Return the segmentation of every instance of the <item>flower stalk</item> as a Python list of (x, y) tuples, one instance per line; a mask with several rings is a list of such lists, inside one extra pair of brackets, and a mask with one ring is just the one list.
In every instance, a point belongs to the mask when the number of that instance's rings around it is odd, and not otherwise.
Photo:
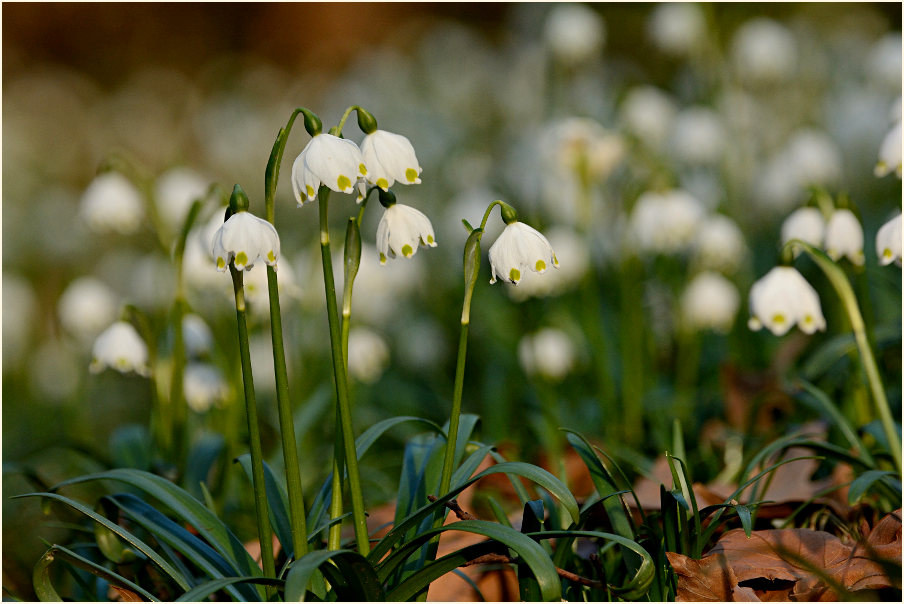
[[(240, 354), (249, 434), (254, 496), (263, 571), (266, 577), (276, 577), (272, 540), (272, 533), (268, 516), (268, 505), (266, 495), (262, 451), (251, 365), (248, 332), (246, 318), (246, 308), (243, 285), (243, 273), (230, 264), (230, 270), (234, 287)], [(268, 600), (276, 596), (275, 588), (268, 585), (266, 589)]]
[(847, 314), (870, 389), (875, 407), (884, 431), (895, 467), (899, 474), (902, 469), (901, 441), (898, 434), (881, 379), (876, 361), (870, 345), (864, 321), (853, 289), (842, 269), (821, 250), (800, 240), (794, 239), (785, 244), (782, 250), (783, 254), (788, 254), (796, 247), (807, 253), (826, 276), (838, 295)]

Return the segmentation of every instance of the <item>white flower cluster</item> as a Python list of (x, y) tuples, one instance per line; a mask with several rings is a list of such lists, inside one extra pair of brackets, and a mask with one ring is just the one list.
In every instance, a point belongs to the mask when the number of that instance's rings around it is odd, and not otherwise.
[(796, 323), (804, 333), (811, 334), (826, 327), (825, 319), (822, 313), (818, 295), (815, 290), (795, 268), (786, 266), (777, 266), (752, 286), (750, 293), (750, 305), (751, 317), (748, 322), (748, 326), (755, 331), (765, 326), (775, 335), (785, 335)]
[(816, 247), (823, 247), (828, 255), (836, 261), (846, 256), (849, 261), (858, 266), (864, 264), (864, 237), (862, 228), (858, 219), (849, 209), (839, 209), (834, 211), (827, 222), (823, 219), (823, 215), (817, 208), (805, 207), (794, 211), (782, 224), (781, 237), (783, 245), (795, 238)]

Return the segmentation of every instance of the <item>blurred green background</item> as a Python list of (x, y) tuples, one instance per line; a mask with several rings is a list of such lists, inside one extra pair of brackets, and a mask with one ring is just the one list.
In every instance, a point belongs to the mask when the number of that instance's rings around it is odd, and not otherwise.
[[(461, 292), (462, 217), (476, 223), (489, 202), (500, 197), (518, 207), (523, 220), (550, 234), (565, 273), (551, 291), (490, 285), (486, 253), (474, 304), (463, 410), (481, 415), (481, 437), (528, 461), (557, 450), (557, 425), (579, 429), (643, 470), (668, 445), (673, 418), (698, 437), (691, 460), (705, 473), (718, 474), (730, 433), (766, 438), (809, 416), (781, 394), (783, 376), (802, 369), (856, 416), (857, 372), (845, 358), (804, 364), (845, 326), (833, 295), (812, 265), (799, 263), (821, 295), (830, 330), (825, 334), (779, 338), (747, 330), (746, 298), (750, 285), (776, 263), (782, 219), (809, 199), (810, 185), (848, 194), (861, 215), (866, 237), (863, 283), (894, 408), (900, 407), (900, 269), (877, 266), (873, 241), (877, 228), (900, 209), (901, 180), (872, 174), (880, 144), (893, 123), (890, 112), (901, 94), (900, 3), (695, 5), (689, 23), (653, 4), (585, 4), (598, 27), (589, 52), (551, 26), (558, 5), (541, 3), (3, 4), (3, 590), (27, 597), (32, 566), (55, 528), (44, 525), (38, 503), (7, 498), (122, 459), (116, 444), (124, 426), (148, 423), (150, 398), (145, 378), (87, 371), (93, 339), (128, 301), (152, 316), (162, 359), (169, 350), (166, 321), (174, 281), (169, 251), (149, 224), (129, 235), (94, 232), (79, 207), (98, 167), (115, 154), (133, 164), (155, 204), (163, 202), (158, 183), (173, 169), (188, 170), (196, 180), (243, 186), (261, 215), (264, 170), (275, 135), (296, 106), (310, 107), (330, 126), (351, 103), (372, 111), (382, 128), (408, 136), (424, 169), (420, 186), (395, 188), (400, 201), (422, 210), (432, 219), (440, 246), (378, 268), (373, 240), (379, 212), (373, 203), (364, 220), (365, 266), (357, 284), (352, 326), (363, 329), (353, 352), (356, 431), (392, 415), (416, 415), (444, 423), (451, 398)], [(295, 208), (289, 179), (291, 162), (308, 139), (299, 127), (289, 139), (277, 199), (276, 222), (283, 243), (280, 270), (293, 402), (297, 405), (307, 494), (324, 480), (332, 451), (331, 378), (313, 207)], [(692, 252), (628, 255), (631, 207), (644, 190), (688, 189), (709, 213), (729, 216), (740, 228), (748, 251), (728, 277), (742, 301), (727, 332), (682, 327), (681, 293), (697, 270)], [(189, 302), (213, 332), (214, 344), (205, 357), (227, 378), (228, 394), (213, 409), (190, 412), (192, 434), (225, 433), (240, 444), (241, 405), (233, 309), (211, 265), (211, 281), (190, 277)], [(266, 314), (251, 324), (257, 347), (255, 377), (274, 464), (279, 465)], [(366, 460), (368, 501), (376, 503), (393, 491), (404, 432)], [(114, 313), (82, 308), (76, 319), (63, 319), (61, 298), (77, 277), (97, 278), (113, 296)], [(613, 139), (613, 156), (597, 173), (562, 170), (557, 159), (581, 152), (597, 126)], [(791, 54), (749, 58), (740, 33), (755, 21), (776, 26)], [(714, 137), (687, 144), (677, 125), (687, 110), (702, 108), (719, 126)], [(523, 337), (549, 327), (566, 337), (556, 358), (532, 361)], [(337, 242), (354, 203), (336, 194), (330, 211)], [(235, 484), (223, 478), (222, 493), (234, 493), (236, 518), (243, 507)], [(811, 134), (798, 157), (788, 150), (802, 131)], [(578, 134), (560, 134), (569, 117), (593, 120), (572, 125)], [(493, 217), (484, 250), (502, 228)], [(345, 136), (361, 140), (350, 122)]]

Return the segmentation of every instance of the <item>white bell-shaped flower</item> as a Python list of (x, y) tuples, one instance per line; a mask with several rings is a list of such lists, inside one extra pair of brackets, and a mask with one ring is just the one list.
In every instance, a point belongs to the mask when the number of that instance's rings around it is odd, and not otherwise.
[(876, 250), (880, 265), (887, 265), (894, 261), (899, 267), (902, 262), (902, 215), (901, 213), (884, 224), (879, 230), (876, 237)]
[(351, 330), (348, 336), (348, 373), (361, 382), (371, 384), (376, 382), (381, 376), (389, 364), (390, 354), (389, 346), (381, 335), (370, 329), (362, 327), (358, 327)]
[(208, 355), (213, 347), (214, 341), (212, 331), (202, 317), (193, 313), (183, 315), (182, 322), (183, 338), (186, 354), (190, 357), (200, 357)]
[(683, 294), (681, 300), (682, 315), (688, 326), (693, 329), (711, 329), (723, 333), (728, 332), (733, 324), (740, 304), (740, 296), (734, 284), (718, 273), (710, 271), (705, 271), (694, 277)]
[(862, 228), (856, 216), (849, 209), (841, 209), (834, 212), (826, 225), (825, 236), (825, 250), (830, 257), (836, 261), (845, 256), (854, 264), (858, 266), (864, 264), (864, 237)]
[(156, 180), (154, 190), (154, 197), (160, 218), (172, 232), (176, 232), (180, 229), (194, 201), (205, 197), (211, 182), (204, 177), (188, 167), (178, 167), (169, 170)]
[(94, 344), (92, 354), (92, 361), (89, 368), (92, 373), (98, 373), (108, 367), (123, 373), (133, 372), (146, 377), (150, 375), (147, 346), (133, 326), (129, 322), (119, 321), (112, 325), (99, 335)]
[(140, 192), (126, 177), (117, 172), (106, 172), (96, 177), (83, 193), (80, 205), (80, 215), (92, 230), (102, 233), (109, 232), (117, 232), (121, 234), (131, 234), (137, 231), (144, 217), (144, 203)]
[(570, 372), (574, 369), (577, 359), (575, 347), (567, 333), (559, 329), (553, 328), (543, 328), (536, 332), (522, 337), (518, 345), (518, 358), (522, 368), (528, 375), (539, 375), (553, 382), (559, 382)]
[(590, 60), (601, 51), (606, 39), (606, 24), (602, 17), (593, 9), (583, 4), (562, 3), (553, 7), (548, 15), (544, 29), (544, 37), (553, 56), (564, 63), (572, 65)]
[(221, 404), (229, 397), (230, 391), (228, 384), (219, 369), (212, 365), (205, 363), (189, 363), (185, 370), (183, 381), (183, 391), (186, 403), (194, 412), (203, 413), (209, 410), (212, 406)]
[(719, 214), (713, 214), (706, 218), (701, 224), (693, 243), (694, 251), (694, 257), (699, 266), (705, 269), (712, 269), (732, 273), (738, 269), (747, 252), (747, 247), (742, 232), (735, 222), (726, 216)]
[(821, 213), (818, 209), (811, 207), (804, 207), (796, 210), (789, 215), (782, 224), (781, 231), (782, 245), (793, 239), (798, 239), (816, 247), (821, 247), (825, 236), (825, 222)]
[(408, 258), (414, 255), (419, 247), (436, 247), (435, 234), (429, 218), (417, 209), (401, 204), (395, 203), (386, 208), (377, 228), (376, 242), (380, 257), (380, 263), (385, 264), (388, 256), (394, 258), (398, 254)]
[(355, 191), (355, 184), (360, 177), (366, 176), (367, 170), (360, 150), (355, 142), (325, 133), (319, 133), (312, 138), (295, 160), (292, 170), (292, 180), (293, 190), (299, 207), (308, 201), (314, 201), (321, 183), (336, 192), (351, 193)]
[(366, 169), (366, 181), (386, 191), (397, 181), (404, 184), (421, 184), (419, 176), (422, 170), (419, 164), (413, 147), (408, 139), (401, 135), (379, 129), (365, 136), (361, 144), (361, 151)]
[(764, 326), (777, 336), (785, 335), (796, 323), (804, 333), (811, 334), (818, 330), (824, 330), (826, 325), (817, 292), (794, 267), (779, 266), (774, 268), (751, 287), (749, 300), (751, 315), (747, 325), (755, 332)]
[(656, 253), (676, 253), (684, 251), (692, 244), (705, 213), (704, 205), (695, 197), (686, 191), (677, 189), (663, 192), (646, 191), (637, 199), (629, 221), (630, 244), (640, 251)]
[(647, 27), (649, 36), (657, 47), (667, 53), (678, 56), (687, 55), (700, 48), (705, 39), (706, 33), (706, 22), (704, 14), (700, 6), (694, 3), (665, 3), (657, 6), (651, 15)]
[(874, 170), (875, 176), (882, 177), (894, 171), (899, 179), (902, 175), (902, 122), (898, 121), (885, 137), (880, 145), (879, 154), (879, 158)]
[(119, 303), (118, 297), (114, 291), (103, 282), (93, 276), (83, 276), (70, 283), (59, 299), (57, 310), (61, 324), (67, 332), (86, 344), (91, 342), (103, 329), (116, 319)]
[(489, 253), (492, 275), (490, 283), (495, 283), (498, 276), (514, 284), (518, 283), (526, 270), (542, 273), (551, 265), (557, 268), (559, 263), (553, 250), (546, 237), (536, 230), (529, 226), (516, 220), (507, 225), (500, 235), (490, 248)]
[(212, 244), (212, 253), (216, 260), (217, 271), (225, 271), (231, 262), (238, 271), (250, 270), (257, 261), (262, 260), (268, 265), (276, 267), (280, 251), (280, 244), (278, 235), (272, 224), (245, 211), (240, 211), (230, 217), (215, 233)]

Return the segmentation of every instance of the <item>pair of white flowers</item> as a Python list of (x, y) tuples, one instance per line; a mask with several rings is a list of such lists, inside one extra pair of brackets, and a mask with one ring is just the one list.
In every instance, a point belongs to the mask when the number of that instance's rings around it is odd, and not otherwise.
[[(836, 262), (845, 256), (854, 264), (859, 266), (864, 264), (864, 236), (862, 228), (856, 216), (848, 209), (835, 210), (828, 221), (824, 221), (822, 213), (817, 208), (805, 207), (797, 210), (787, 217), (782, 226), (782, 244), (796, 238), (817, 247), (823, 247), (828, 255)], [(884, 223), (877, 233), (875, 241), (876, 252), (881, 266), (895, 262), (900, 264), (902, 251), (901, 234), (901, 214)]]

